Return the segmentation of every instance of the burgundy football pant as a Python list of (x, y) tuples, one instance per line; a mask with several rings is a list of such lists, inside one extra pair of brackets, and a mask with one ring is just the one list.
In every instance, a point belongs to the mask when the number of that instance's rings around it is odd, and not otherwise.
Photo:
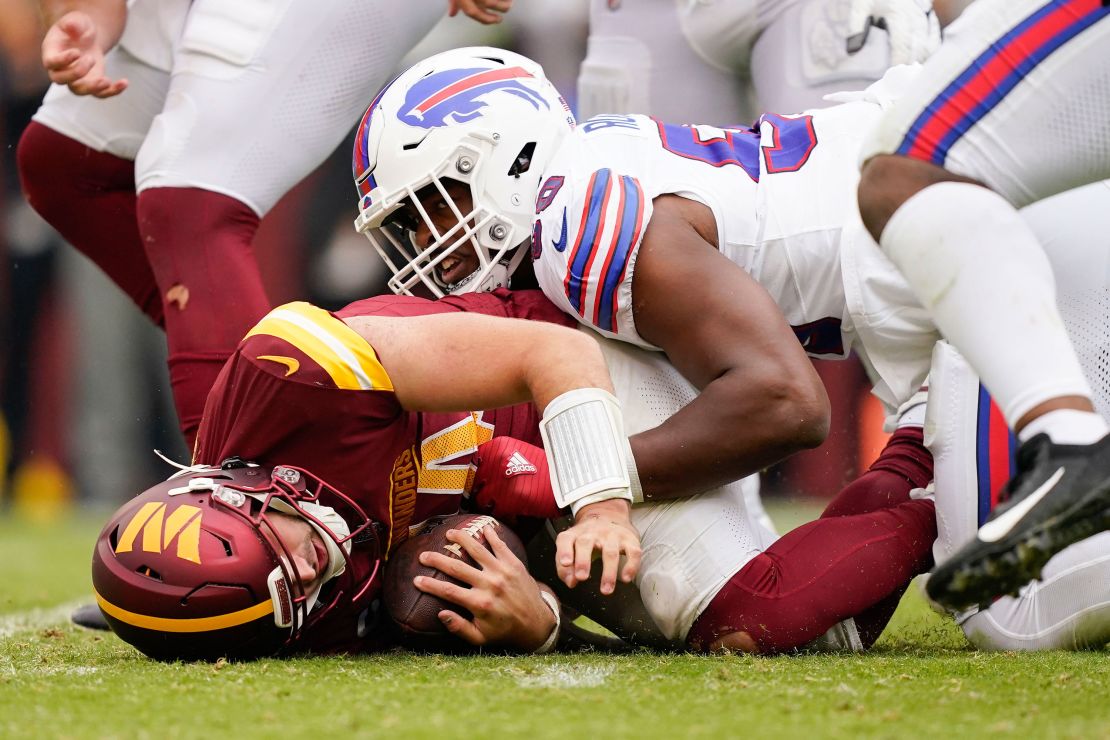
[(260, 220), (246, 205), (228, 196), (195, 188), (154, 188), (135, 195), (134, 162), (91, 149), (34, 121), (20, 139), (17, 155), (23, 190), (29, 202), (62, 236), (103, 270), (153, 322), (166, 329), (171, 380), (181, 428), (191, 448), (207, 395), (222, 365), (247, 331), (270, 308), (250, 244)]
[(695, 649), (708, 649), (716, 640), (731, 633), (746, 632), (760, 653), (777, 653), (802, 647), (845, 619), (853, 616), (865, 648), (879, 637), (910, 580), (932, 566), (931, 546), (937, 534), (933, 501), (909, 499), (909, 490), (927, 485), (932, 478), (932, 457), (922, 442), (922, 430), (915, 428), (896, 431), (871, 469), (840, 492), (819, 519), (790, 531), (735, 574), (698, 618), (688, 635), (688, 644)]

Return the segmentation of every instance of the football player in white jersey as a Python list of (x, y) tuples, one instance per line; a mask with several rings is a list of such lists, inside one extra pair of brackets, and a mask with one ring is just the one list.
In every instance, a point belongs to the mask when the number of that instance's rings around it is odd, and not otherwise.
[[(227, 3), (209, 0), (41, 0), (47, 30), (41, 56), (54, 84), (21, 140), (18, 155), (23, 188), (30, 204), (70, 242), (100, 267), (156, 323), (167, 328), (171, 380), (181, 428), (191, 445), (206, 395), (223, 362), (246, 330), (270, 308), (250, 245), (260, 219), (291, 187), (327, 157), (402, 55), (424, 35), (449, 6), (442, 0), (396, 5), (385, 0), (356, 1)], [(450, 5), (489, 23), (511, 4), (505, 0), (454, 0)]]
[(1056, 284), (1041, 245), (1015, 209), (1066, 190), (1110, 177), (1110, 135), (1105, 124), (1110, 111), (1110, 5), (1105, 0), (979, 0), (949, 27), (944, 44), (887, 110), (862, 151), (863, 173), (859, 188), (859, 209), (868, 230), (910, 284), (937, 327), (980, 375), (1023, 445), (1004, 504), (985, 522), (977, 536), (935, 572), (928, 583), (931, 597), (954, 609), (984, 604), (1037, 578), (1050, 557), (1072, 543), (1110, 527), (1110, 426), (1093, 408), (1092, 393), (1055, 304)]
[(939, 27), (929, 0), (591, 0), (589, 45), (578, 79), (578, 113), (582, 120), (603, 113), (644, 113), (674, 122), (705, 121), (726, 125), (753, 121), (759, 111), (799, 111), (822, 105), (822, 95), (833, 91), (865, 88), (893, 65), (921, 61), (939, 44)]
[[(800, 116), (765, 116), (755, 131), (673, 126), (640, 116), (597, 116), (572, 131), (569, 117), (537, 92), (541, 71), (491, 50), (457, 50), (419, 64), (419, 86), (402, 77), (379, 95), (360, 125), (353, 165), (363, 208), (358, 223), (393, 269), (392, 290), (441, 294), (503, 285), (523, 257), (518, 248), (528, 231), (538, 282), (558, 305), (607, 336), (665, 352), (676, 366), (701, 392), (659, 426), (654, 449), (646, 434), (632, 441), (645, 499), (663, 499), (724, 485), (823, 437), (825, 401), (806, 356), (836, 358), (858, 350), (876, 380), (875, 393), (893, 409), (910, 398), (926, 378), (938, 332), (900, 274), (867, 235), (854, 208), (857, 154), (868, 126), (881, 116), (880, 101), (893, 99), (915, 70), (896, 69), (858, 101)], [(657, 453), (675, 438), (684, 440), (679, 464), (664, 469)], [(522, 124), (549, 110), (543, 125)]]
[[(932, 502), (909, 500), (909, 490), (932, 477), (927, 454), (918, 440), (898, 438), (883, 461), (859, 483), (868, 496), (853, 488), (823, 519), (777, 540), (764, 554), (767, 532), (754, 525), (734, 482), (785, 451), (821, 440), (824, 427), (825, 394), (806, 356), (773, 302), (765, 298), (760, 309), (774, 319), (775, 348), (784, 360), (762, 360), (730, 343), (709, 360), (741, 364), (715, 390), (705, 386), (700, 395), (661, 358), (615, 342), (606, 357), (632, 411), (626, 410), (635, 462), (634, 495), (661, 503), (633, 511), (644, 542), (644, 559), (636, 581), (660, 640), (704, 648), (718, 645), (767, 652), (802, 646), (848, 616), (857, 616), (861, 645), (873, 640), (907, 578), (922, 567), (919, 547), (933, 538)], [(461, 49), (418, 63), (381, 92), (361, 121), (352, 160), (362, 211), (359, 222), (395, 272), (391, 284), (395, 292), (437, 294), (497, 288), (526, 255), (516, 248), (532, 234), (539, 177), (557, 142), (571, 132), (574, 120), (537, 65), (517, 55), (497, 49)], [(732, 393), (755, 401), (735, 415), (726, 409), (700, 430), (691, 428), (715, 405), (703, 403), (707, 394), (721, 408)], [(831, 568), (838, 571), (837, 584), (853, 580), (851, 600), (817, 575)], [(568, 587), (589, 577), (588, 563), (576, 563)], [(859, 555), (878, 559), (875, 567), (860, 567)], [(789, 599), (774, 585), (792, 583)], [(665, 499), (702, 493), (702, 497), (676, 502)], [(479, 122), (462, 133), (459, 121)], [(489, 126), (491, 112), (505, 128)], [(790, 362), (806, 373), (791, 375)], [(760, 391), (770, 384), (773, 399)]]

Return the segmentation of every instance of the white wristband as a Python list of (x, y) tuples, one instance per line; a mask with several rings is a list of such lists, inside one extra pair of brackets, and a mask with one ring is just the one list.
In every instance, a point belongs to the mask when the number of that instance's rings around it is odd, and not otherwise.
[(631, 468), (635, 469), (630, 446), (623, 430), (623, 423), (619, 401), (611, 394), (599, 388), (580, 388), (563, 393), (547, 405), (540, 423), (540, 432), (548, 455), (552, 488), (556, 503), (561, 508), (570, 507), (573, 514), (585, 504), (617, 498), (633, 501)]
[(533, 654), (545, 654), (551, 652), (555, 647), (557, 643), (561, 628), (561, 611), (559, 603), (556, 597), (552, 594), (540, 588), (540, 596), (552, 611), (555, 619), (555, 624), (550, 634), (547, 639), (540, 647), (533, 651)]

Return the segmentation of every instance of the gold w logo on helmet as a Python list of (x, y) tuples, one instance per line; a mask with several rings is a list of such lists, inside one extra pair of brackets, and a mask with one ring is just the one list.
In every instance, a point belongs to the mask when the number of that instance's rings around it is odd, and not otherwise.
[(162, 502), (150, 502), (143, 505), (126, 526), (115, 548), (116, 553), (131, 552), (141, 531), (142, 534), (142, 548), (144, 552), (160, 553), (167, 549), (176, 537), (176, 557), (200, 564), (199, 546), (201, 519), (201, 510), (197, 507), (189, 505), (180, 505), (166, 517), (166, 504)]

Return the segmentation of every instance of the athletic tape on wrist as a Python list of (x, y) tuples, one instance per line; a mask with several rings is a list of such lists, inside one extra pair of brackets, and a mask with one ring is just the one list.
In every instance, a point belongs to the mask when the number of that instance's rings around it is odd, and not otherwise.
[(541, 436), (548, 455), (552, 489), (559, 508), (570, 507), (573, 514), (586, 504), (618, 498), (632, 502), (630, 467), (631, 449), (623, 430), (623, 422), (619, 402), (613, 395), (599, 388), (580, 388), (561, 394), (546, 406), (540, 425)]
[(540, 647), (533, 651), (534, 654), (545, 654), (551, 652), (557, 644), (559, 635), (561, 630), (561, 611), (559, 603), (556, 597), (552, 594), (541, 589), (540, 596), (552, 611), (555, 619), (555, 624), (550, 634), (544, 643)]

